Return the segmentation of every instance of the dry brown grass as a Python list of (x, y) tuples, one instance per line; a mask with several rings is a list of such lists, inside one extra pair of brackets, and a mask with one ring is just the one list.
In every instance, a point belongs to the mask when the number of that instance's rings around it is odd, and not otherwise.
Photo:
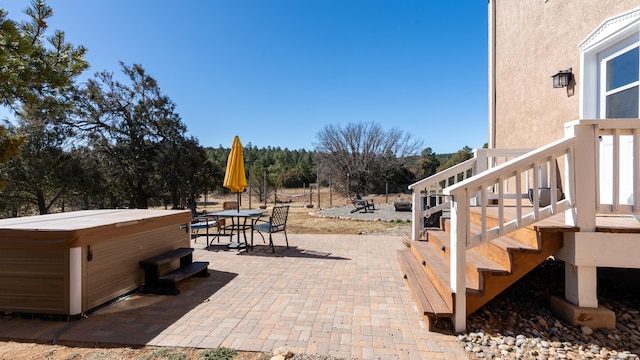
[(287, 224), (288, 232), (292, 233), (309, 234), (326, 234), (330, 233), (337, 234), (359, 234), (377, 232), (383, 231), (397, 227), (395, 223), (376, 221), (377, 222), (367, 221), (360, 221), (341, 219), (327, 218), (311, 215), (309, 209), (303, 208), (290, 208), (290, 212)]
[[(365, 234), (385, 231), (397, 228), (398, 224), (390, 222), (374, 221), (362, 221), (343, 219), (328, 218), (312, 215), (313, 210), (317, 208), (317, 193), (313, 193), (313, 208), (306, 208), (309, 197), (281, 197), (285, 200), (292, 199), (287, 226), (288, 233), (309, 234)], [(197, 205), (199, 211), (205, 210), (209, 212), (222, 210), (222, 202), (236, 200), (236, 195), (230, 194), (222, 196), (208, 196), (206, 207), (203, 201)], [(335, 194), (330, 195), (327, 189), (322, 189), (320, 202), (323, 207), (328, 206), (331, 202), (332, 206), (351, 206), (345, 195)], [(376, 204), (386, 203), (387, 199), (386, 195), (372, 196)], [(248, 195), (245, 191), (242, 195), (242, 208), (248, 208), (249, 204)], [(285, 189), (285, 193), (294, 195), (303, 193), (303, 189)], [(262, 204), (253, 200), (251, 206), (256, 208)], [(389, 195), (388, 199), (391, 203), (398, 195)], [(274, 204), (272, 202), (267, 204), (267, 214)], [(407, 200), (411, 199), (405, 196)]]

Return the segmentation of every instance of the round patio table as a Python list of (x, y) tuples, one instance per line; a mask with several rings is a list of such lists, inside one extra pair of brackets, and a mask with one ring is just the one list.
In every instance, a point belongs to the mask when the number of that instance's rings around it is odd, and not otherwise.
[[(212, 213), (210, 215), (218, 219), (223, 218), (227, 218), (231, 219), (231, 225), (227, 225), (220, 229), (219, 232), (226, 229), (236, 233), (237, 237), (237, 242), (228, 245), (229, 248), (247, 248), (247, 241), (246, 230), (251, 229), (256, 220), (263, 214), (265, 210), (243, 210), (232, 209), (228, 210), (225, 210)], [(243, 244), (240, 241), (240, 234), (242, 233), (244, 240)]]

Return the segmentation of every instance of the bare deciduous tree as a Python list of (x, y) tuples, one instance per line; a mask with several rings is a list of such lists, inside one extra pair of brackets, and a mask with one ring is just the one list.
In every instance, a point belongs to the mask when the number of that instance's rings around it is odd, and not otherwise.
[(416, 154), (422, 146), (422, 141), (413, 139), (411, 135), (395, 128), (386, 131), (377, 123), (361, 123), (349, 123), (343, 127), (333, 124), (325, 126), (317, 135), (317, 142), (315, 146), (324, 168), (330, 171), (334, 180), (343, 185), (346, 192), (357, 192), (370, 193), (384, 189), (385, 183), (395, 178), (400, 174), (406, 174), (404, 167), (407, 156)]

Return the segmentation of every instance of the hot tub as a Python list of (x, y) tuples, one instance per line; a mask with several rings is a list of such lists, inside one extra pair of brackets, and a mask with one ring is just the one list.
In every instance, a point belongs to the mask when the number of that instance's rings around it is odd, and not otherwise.
[(44, 314), (78, 315), (138, 288), (144, 281), (144, 273), (139, 264), (140, 260), (177, 248), (190, 246), (189, 226), (191, 218), (191, 211), (175, 210), (110, 209), (80, 211), (0, 220), (0, 312), (10, 312)]

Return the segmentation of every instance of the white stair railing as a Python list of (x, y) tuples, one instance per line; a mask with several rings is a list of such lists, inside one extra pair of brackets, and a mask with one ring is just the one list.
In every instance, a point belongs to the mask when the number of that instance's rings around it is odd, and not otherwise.
[[(475, 202), (475, 206), (481, 213), (480, 233), (470, 234), (468, 224), (464, 226), (464, 247), (470, 249), (482, 243), (504, 235), (566, 210), (571, 206), (572, 200), (564, 193), (570, 193), (570, 188), (562, 187), (559, 180), (561, 178), (558, 172), (560, 167), (570, 170), (571, 176), (566, 182), (573, 184), (572, 160), (575, 141), (575, 137), (567, 137), (525, 154), (466, 180), (445, 188), (443, 192), (445, 196), (450, 196), (451, 202), (464, 202), (467, 214), (461, 214), (461, 205), (457, 205), (459, 210), (454, 214), (452, 210), (451, 217), (469, 217), (470, 204)], [(488, 206), (497, 206), (498, 213), (497, 217), (498, 225), (489, 229), (486, 220)], [(516, 194), (530, 194), (531, 201), (523, 204), (522, 196), (507, 196), (506, 188), (510, 184)], [(515, 219), (507, 219), (505, 212), (506, 204), (515, 208)], [(489, 189), (496, 191), (493, 197), (497, 200), (496, 204), (490, 204)]]
[[(412, 222), (413, 226), (412, 233), (412, 240), (419, 240), (424, 228), (424, 219), (439, 211), (450, 209), (450, 203), (443, 192), (444, 188), (453, 185), (470, 177), (495, 167), (509, 160), (528, 152), (533, 149), (476, 149), (474, 152), (474, 157), (454, 166), (415, 183), (408, 187), (413, 191)], [(509, 184), (505, 184), (506, 193), (503, 195), (509, 198), (521, 197), (522, 193), (509, 193), (508, 188)], [(530, 181), (527, 178), (526, 185)]]
[[(466, 294), (466, 252), (473, 247), (568, 209), (572, 206), (573, 202), (571, 189), (574, 179), (573, 161), (576, 137), (572, 136), (557, 141), (499, 165), (489, 170), (444, 189), (443, 193), (450, 198), (451, 206), (450, 277), (450, 286), (455, 294)], [(466, 323), (466, 296), (455, 296), (455, 310), (454, 323), (457, 332), (465, 331)], [(498, 225), (492, 228), (487, 228), (487, 208), (489, 204), (489, 188), (497, 192)], [(516, 196), (509, 200), (505, 195), (506, 184), (511, 184), (516, 192), (531, 192), (532, 210), (525, 212), (521, 196)], [(477, 234), (470, 234), (470, 206), (473, 200), (481, 212), (481, 231)], [(560, 188), (558, 168), (565, 168), (569, 177), (563, 191), (551, 191)], [(509, 201), (513, 202), (516, 211), (515, 220), (505, 220), (505, 204)], [(547, 176), (541, 180), (542, 169), (546, 169)], [(530, 190), (524, 188), (530, 183), (532, 184)], [(547, 181), (549, 186), (540, 186)], [(544, 188), (549, 190), (543, 193)]]
[[(579, 227), (581, 231), (595, 231), (595, 214), (631, 214), (640, 217), (640, 160), (640, 119), (606, 119), (602, 120), (576, 120), (565, 124), (565, 138), (559, 140), (481, 173), (443, 189), (442, 193), (449, 198), (451, 205), (451, 271), (450, 286), (456, 294), (464, 294), (466, 290), (466, 251), (478, 245), (509, 233), (554, 215), (565, 212), (565, 224)], [(478, 206), (481, 213), (480, 230), (476, 235), (470, 232), (470, 205)], [(506, 196), (508, 184), (518, 191), (529, 191), (532, 207), (523, 205), (521, 196)], [(487, 228), (487, 206), (498, 206), (497, 226)], [(463, 331), (466, 325), (466, 311), (456, 311), (454, 321), (456, 331)], [(466, 296), (455, 296), (455, 309), (466, 309)], [(505, 206), (515, 207), (515, 216), (505, 217)], [(497, 204), (489, 204), (492, 198), (497, 200)], [(559, 175), (560, 168), (564, 170), (564, 177)]]
[[(603, 120), (576, 120), (565, 124), (565, 137), (531, 152), (524, 149), (477, 149), (474, 158), (413, 184), (409, 188), (413, 190), (413, 240), (418, 240), (423, 230), (422, 219), (434, 212), (450, 207), (451, 217), (450, 270), (450, 285), (455, 294), (466, 294), (466, 251), (476, 246), (565, 211), (565, 224), (579, 227), (581, 231), (595, 231), (595, 214), (633, 214), (640, 220), (640, 136), (640, 119), (607, 119)], [(470, 231), (470, 209), (472, 205), (481, 212), (480, 230), (477, 234)], [(466, 311), (455, 311), (454, 325), (457, 332), (464, 331), (466, 326)], [(497, 207), (497, 226), (487, 228), (487, 209), (490, 205)], [(466, 309), (466, 296), (455, 296), (455, 309)], [(515, 214), (506, 219), (505, 206), (515, 207)], [(425, 206), (424, 198), (433, 195), (436, 201)], [(523, 194), (528, 194), (529, 200), (523, 205)], [(565, 176), (559, 176), (562, 168)]]
[[(450, 206), (444, 199), (442, 191), (445, 187), (451, 184), (455, 184), (457, 181), (465, 179), (473, 175), (473, 171), (476, 165), (476, 158), (472, 158), (429, 177), (424, 179), (409, 186), (412, 191), (412, 238), (414, 241), (420, 239), (424, 226), (424, 218), (429, 216), (435, 211), (439, 211)], [(430, 201), (431, 197), (436, 201), (433, 203), (425, 203), (425, 201)]]

